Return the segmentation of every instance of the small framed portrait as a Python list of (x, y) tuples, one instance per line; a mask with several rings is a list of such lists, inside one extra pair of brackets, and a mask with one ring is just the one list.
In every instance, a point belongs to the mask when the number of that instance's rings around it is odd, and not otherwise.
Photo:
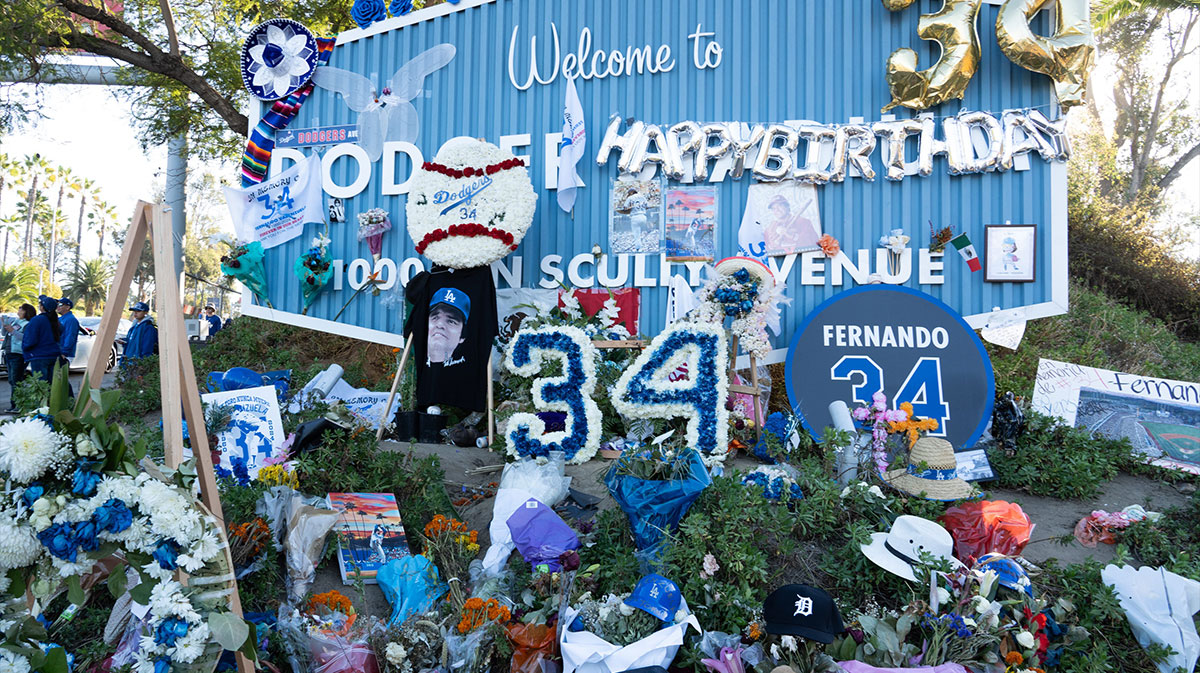
[(1036, 262), (1037, 224), (1025, 225), (987, 225), (985, 239), (985, 282), (1032, 282), (1036, 280)]

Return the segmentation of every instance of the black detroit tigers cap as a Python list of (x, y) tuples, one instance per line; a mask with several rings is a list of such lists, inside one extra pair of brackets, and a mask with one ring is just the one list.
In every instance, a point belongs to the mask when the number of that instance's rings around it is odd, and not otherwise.
[(799, 636), (825, 644), (831, 643), (845, 629), (838, 609), (831, 596), (820, 588), (799, 584), (782, 586), (770, 594), (764, 602), (763, 611), (766, 631), (770, 634)]

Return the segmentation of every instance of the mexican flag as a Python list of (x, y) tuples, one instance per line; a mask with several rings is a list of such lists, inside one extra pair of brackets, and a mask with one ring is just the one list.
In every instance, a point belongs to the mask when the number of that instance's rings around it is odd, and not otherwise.
[(972, 272), (977, 272), (981, 270), (981, 264), (974, 247), (967, 235), (963, 233), (950, 240), (950, 242), (957, 250), (966, 262)]

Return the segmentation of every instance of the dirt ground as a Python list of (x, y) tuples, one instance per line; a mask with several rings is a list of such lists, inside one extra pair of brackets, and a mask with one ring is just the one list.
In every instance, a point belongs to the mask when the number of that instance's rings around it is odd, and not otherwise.
[[(1102, 544), (1091, 550), (1073, 540), (1067, 545), (1058, 544), (1057, 538), (1071, 534), (1077, 521), (1097, 509), (1113, 511), (1138, 503), (1148, 510), (1159, 511), (1184, 504), (1188, 496), (1174, 486), (1142, 477), (1122, 474), (1103, 487), (1099, 497), (1089, 501), (1065, 501), (999, 489), (986, 493), (989, 500), (1004, 500), (1019, 504), (1035, 524), (1032, 540), (1023, 555), (1037, 565), (1055, 557), (1063, 564), (1079, 563), (1092, 557), (1104, 563), (1113, 559), (1114, 546)], [(447, 478), (447, 491), (453, 501), (462, 494), (464, 486), (484, 487), (499, 480), (504, 460), (490, 450), (439, 445), (410, 444), (384, 441), (380, 450), (397, 451), (413, 450), (419, 456), (437, 454)], [(312, 590), (317, 593), (337, 588), (353, 600), (357, 608), (379, 616), (391, 611), (378, 586), (367, 585), (364, 597), (342, 583), (336, 562), (326, 562), (318, 571)], [(616, 506), (603, 484), (603, 477), (613, 461), (597, 458), (584, 464), (566, 467), (566, 475), (572, 478), (571, 488), (601, 498), (599, 508), (604, 509)], [(489, 497), (457, 508), (460, 518), (479, 533), (479, 542), (485, 550), (489, 544), (488, 530), (492, 517), (493, 499)], [(737, 457), (733, 462), (732, 469), (746, 471), (758, 465), (757, 461)]]

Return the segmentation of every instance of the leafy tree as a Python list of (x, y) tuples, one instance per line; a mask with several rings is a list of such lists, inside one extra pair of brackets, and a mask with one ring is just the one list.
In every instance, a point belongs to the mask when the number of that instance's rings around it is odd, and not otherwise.
[(1142, 11), (1151, 10), (1200, 9), (1200, 0), (1098, 0), (1093, 6), (1093, 22), (1098, 29), (1105, 30), (1117, 21), (1125, 17)]
[(0, 268), (0, 309), (7, 311), (13, 310), (23, 303), (34, 303), (38, 294), (37, 290), (38, 278), (36, 269), (26, 265), (12, 265), (14, 266)]
[(90, 316), (94, 315), (97, 307), (106, 299), (113, 273), (111, 265), (105, 260), (98, 258), (86, 262), (69, 274), (64, 287), (64, 292), (78, 302), (84, 302), (85, 315)]

